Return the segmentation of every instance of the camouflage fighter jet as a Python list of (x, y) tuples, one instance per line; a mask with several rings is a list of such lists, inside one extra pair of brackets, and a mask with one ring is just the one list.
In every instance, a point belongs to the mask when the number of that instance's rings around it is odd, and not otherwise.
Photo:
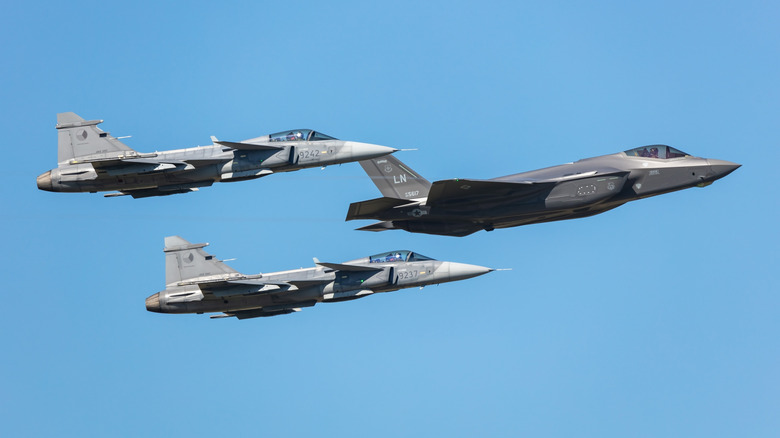
[(207, 243), (193, 244), (178, 236), (165, 237), (166, 277), (166, 289), (147, 298), (146, 307), (149, 311), (163, 313), (197, 313), (224, 312), (211, 318), (235, 317), (241, 319), (289, 314), (322, 302), (336, 302), (352, 300), (378, 293), (461, 280), (482, 275), (494, 270), (480, 266), (435, 260), (417, 253), (405, 250), (387, 252), (342, 263), (322, 263), (315, 258), (316, 267), (244, 276), (203, 250)]
[(212, 137), (212, 145), (150, 153), (139, 153), (97, 127), (103, 120), (85, 120), (73, 112), (57, 114), (58, 148), (58, 167), (37, 177), (37, 187), (42, 190), (57, 192), (81, 192), (118, 191), (103, 196), (109, 197), (127, 195), (137, 198), (168, 195), (191, 192), (218, 182), (231, 182), (255, 179), (276, 173), (362, 160), (387, 155), (397, 150), (393, 148), (371, 144), (339, 140), (316, 131), (305, 129), (290, 130), (238, 142), (220, 141)]
[(360, 163), (384, 197), (350, 204), (346, 220), (377, 219), (382, 221), (357, 229), (371, 231), (402, 229), (410, 232), (454, 236), (465, 236), (478, 231), (592, 216), (613, 209), (630, 201), (693, 187), (704, 187), (734, 171), (741, 165), (721, 160), (698, 158), (666, 145), (649, 145), (614, 154), (585, 159), (557, 166), (487, 180), (455, 179), (437, 181), (432, 184), (393, 156), (370, 159)]

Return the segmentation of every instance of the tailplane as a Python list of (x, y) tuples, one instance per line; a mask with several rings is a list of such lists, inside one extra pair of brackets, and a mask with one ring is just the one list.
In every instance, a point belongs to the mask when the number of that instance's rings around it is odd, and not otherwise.
[(385, 198), (407, 199), (410, 200), (427, 197), (431, 186), (430, 182), (418, 174), (401, 161), (391, 155), (358, 162), (370, 177)]
[(214, 275), (237, 273), (236, 271), (203, 250), (202, 248), (209, 245), (206, 243), (199, 243), (193, 244), (178, 236), (165, 237), (165, 246), (164, 250), (166, 259), (166, 284), (171, 285), (186, 280), (196, 278), (206, 277)]
[(75, 159), (87, 157), (102, 158), (115, 157), (134, 150), (129, 147), (96, 126), (104, 120), (86, 120), (72, 112), (57, 113), (58, 147), (58, 162), (63, 164)]

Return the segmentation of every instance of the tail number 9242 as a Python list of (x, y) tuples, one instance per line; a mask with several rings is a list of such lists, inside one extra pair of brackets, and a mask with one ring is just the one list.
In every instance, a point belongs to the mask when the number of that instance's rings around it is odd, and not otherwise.
[(316, 149), (308, 150), (309, 149), (305, 150), (301, 150), (298, 154), (300, 159), (308, 159), (315, 158), (319, 157), (320, 153), (320, 150)]

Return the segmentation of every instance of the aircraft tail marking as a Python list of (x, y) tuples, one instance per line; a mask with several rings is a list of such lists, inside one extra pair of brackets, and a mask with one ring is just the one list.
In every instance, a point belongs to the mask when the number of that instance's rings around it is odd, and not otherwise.
[(170, 236), (165, 238), (165, 246), (164, 250), (166, 259), (166, 284), (171, 285), (191, 278), (204, 277), (221, 274), (239, 273), (202, 249), (209, 243), (201, 243), (193, 244), (178, 236)]
[(431, 184), (428, 180), (418, 174), (401, 161), (391, 155), (385, 156), (359, 162), (362, 167), (372, 180), (384, 197), (400, 199), (410, 199), (423, 198), (427, 197)]
[(86, 120), (72, 112), (57, 113), (58, 147), (58, 162), (62, 164), (81, 157), (94, 156), (110, 157), (119, 155), (123, 152), (135, 151), (96, 126), (104, 120)]

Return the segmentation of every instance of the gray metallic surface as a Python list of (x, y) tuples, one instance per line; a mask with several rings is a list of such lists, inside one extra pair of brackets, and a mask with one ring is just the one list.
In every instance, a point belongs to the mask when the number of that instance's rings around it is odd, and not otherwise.
[[(220, 141), (212, 137), (212, 145), (192, 148), (140, 154), (96, 126), (103, 120), (86, 121), (74, 113), (59, 113), (58, 118), (58, 167), (38, 176), (37, 185), (40, 190), (56, 192), (82, 192), (119, 191), (105, 196), (129, 195), (138, 198), (190, 192), (217, 182), (230, 182), (250, 180), (277, 173), (363, 160), (393, 153), (396, 149), (383, 146), (335, 139), (309, 130), (291, 130), (287, 139), (278, 133), (237, 142)], [(308, 137), (295, 138), (294, 133), (305, 133)]]
[[(381, 231), (399, 229), (420, 233), (459, 236), (469, 235), (477, 231), (591, 216), (610, 210), (630, 201), (693, 187), (704, 187), (736, 170), (741, 165), (727, 161), (692, 157), (664, 145), (651, 145), (644, 149), (668, 151), (667, 158), (628, 156), (629, 151), (581, 160), (577, 162), (486, 180), (452, 179), (430, 183), (392, 156), (369, 160), (360, 163), (385, 197), (351, 204), (346, 220), (378, 218), (379, 222), (359, 228), (368, 231)], [(424, 187), (419, 190), (406, 188), (414, 186)], [(387, 161), (392, 161), (392, 166), (382, 166)], [(421, 198), (417, 193), (426, 193)], [(395, 186), (404, 188), (398, 191)]]
[(376, 256), (366, 257), (342, 263), (316, 263), (316, 267), (262, 274), (242, 275), (203, 250), (207, 243), (193, 244), (177, 236), (165, 237), (166, 277), (166, 289), (146, 298), (146, 310), (159, 313), (202, 313), (223, 312), (211, 318), (232, 317), (242, 319), (289, 314), (322, 302), (338, 302), (362, 298), (373, 294), (467, 279), (485, 274), (493, 270), (482, 266), (434, 260), (410, 251), (392, 251)]

